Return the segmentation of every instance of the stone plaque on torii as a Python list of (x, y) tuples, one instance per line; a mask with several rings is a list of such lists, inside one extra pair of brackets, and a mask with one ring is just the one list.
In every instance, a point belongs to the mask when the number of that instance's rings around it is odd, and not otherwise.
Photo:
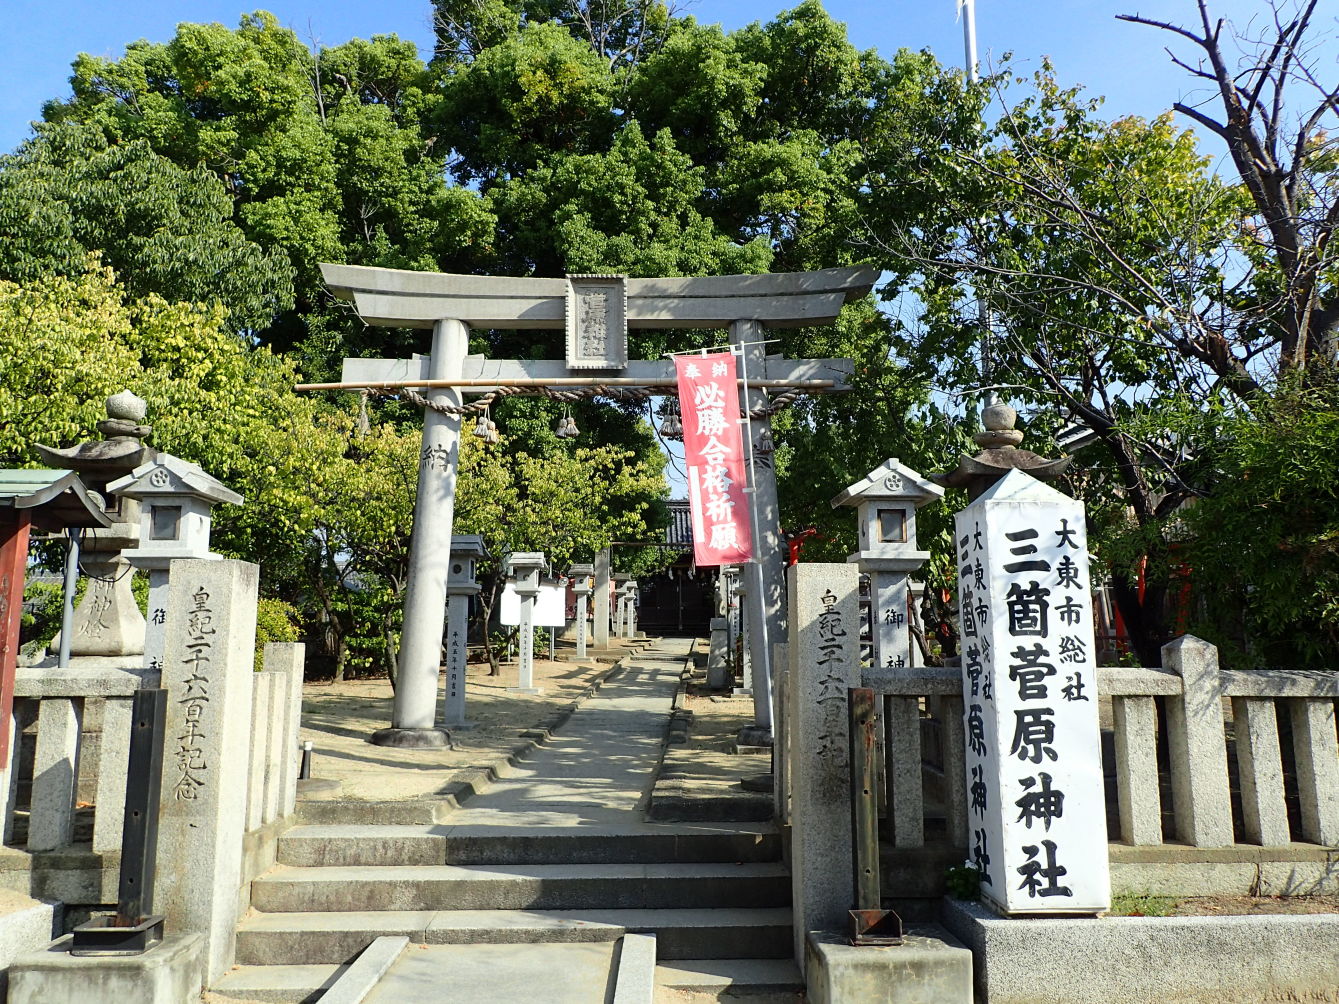
[[(481, 394), (504, 386), (560, 389), (581, 386), (664, 388), (670, 394), (676, 381), (670, 360), (629, 360), (627, 346), (628, 329), (726, 328), (745, 360), (750, 379), (740, 392), (741, 410), (766, 408), (769, 389), (821, 393), (845, 390), (854, 364), (842, 359), (790, 360), (765, 354), (761, 332), (763, 327), (796, 327), (832, 323), (845, 303), (869, 293), (879, 273), (869, 265), (809, 272), (687, 278), (629, 278), (617, 275), (572, 275), (562, 279), (474, 276), (323, 264), (323, 277), (334, 294), (352, 300), (359, 316), (369, 325), (432, 329), (431, 353), (404, 359), (345, 359), (341, 383), (304, 385), (298, 389), (417, 388), (434, 407), (461, 408), (465, 393)], [(382, 745), (417, 746), (443, 745), (447, 737), (435, 721), (461, 416), (428, 407), (425, 416), (400, 661), (401, 675), (395, 696), (392, 725), (373, 736)], [(770, 654), (762, 638), (782, 638), (785, 550), (780, 531), (775, 478), (769, 458), (748, 442), (744, 451), (755, 472), (755, 562), (748, 565), (750, 645), (754, 656), (755, 725), (769, 731), (772, 723)], [(567, 357), (562, 360), (494, 360), (468, 354), (469, 329), (566, 329)], [(752, 421), (753, 440), (770, 439), (770, 419)]]

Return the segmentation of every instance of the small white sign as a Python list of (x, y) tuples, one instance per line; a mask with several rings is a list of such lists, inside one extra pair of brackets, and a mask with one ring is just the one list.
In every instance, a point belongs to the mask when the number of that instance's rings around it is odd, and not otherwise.
[[(532, 627), (565, 627), (566, 588), (564, 583), (541, 583), (532, 611)], [(499, 622), (505, 626), (519, 626), (521, 602), (513, 581), (508, 581), (505, 585), (499, 604)]]

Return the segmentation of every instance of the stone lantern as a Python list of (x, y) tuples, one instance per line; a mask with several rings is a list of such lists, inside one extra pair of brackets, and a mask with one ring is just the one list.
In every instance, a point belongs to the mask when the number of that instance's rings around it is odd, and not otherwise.
[[(74, 613), (70, 639), (65, 639), (71, 656), (137, 656), (144, 652), (145, 622), (131, 591), (131, 568), (120, 552), (138, 543), (139, 521), (138, 505), (133, 499), (108, 496), (105, 501), (112, 526), (94, 528), (87, 532), (80, 547), (79, 565), (89, 577), (86, 593)], [(34, 443), (35, 450), (49, 466), (77, 471), (83, 483), (93, 492), (106, 492), (109, 483), (150, 460), (156, 452), (142, 442), (153, 430), (142, 423), (146, 415), (146, 403), (127, 389), (106, 399), (106, 418), (96, 425), (104, 438), (61, 449)], [(58, 640), (52, 640), (52, 652), (58, 647)]]
[(446, 678), (443, 705), (443, 722), (446, 727), (459, 729), (467, 727), (465, 716), (466, 690), (466, 660), (468, 647), (469, 600), (480, 592), (481, 587), (477, 580), (477, 563), (489, 556), (481, 535), (452, 536), (447, 586)]
[(241, 504), (244, 499), (198, 466), (171, 455), (160, 453), (128, 474), (108, 484), (108, 490), (122, 498), (139, 502), (138, 547), (122, 551), (122, 557), (149, 575), (149, 621), (146, 630), (144, 648), (147, 686), (156, 687), (162, 667), (169, 570), (170, 562), (180, 559), (219, 560), (221, 555), (209, 551), (212, 507), (218, 503)]
[(547, 564), (545, 556), (542, 552), (516, 552), (507, 557), (504, 567), (506, 574), (514, 580), (514, 588), (520, 600), (519, 635), (519, 685), (511, 690), (521, 693), (539, 693), (533, 682), (533, 626), (534, 602), (540, 591), (540, 576)]
[(917, 548), (916, 510), (925, 504), (941, 499), (945, 490), (892, 458), (835, 497), (831, 506), (848, 506), (857, 508), (860, 550), (847, 558), (871, 577), (871, 638), (874, 666), (901, 670), (911, 664), (907, 615), (907, 577), (929, 557), (928, 551)]
[(588, 599), (593, 590), (592, 578), (594, 574), (594, 564), (579, 564), (571, 565), (568, 575), (571, 579), (576, 600), (576, 658), (584, 659), (587, 655), (587, 619)]
[(636, 636), (636, 603), (639, 593), (639, 587), (635, 579), (630, 578), (622, 584), (621, 593), (621, 615), (622, 637), (627, 640), (633, 640)]

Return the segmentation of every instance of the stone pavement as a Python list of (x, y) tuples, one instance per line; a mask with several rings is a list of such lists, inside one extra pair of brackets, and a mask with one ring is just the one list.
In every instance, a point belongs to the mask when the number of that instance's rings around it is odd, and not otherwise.
[(575, 711), (565, 725), (522, 766), (502, 770), (502, 778), (449, 817), (450, 830), (490, 826), (525, 827), (640, 826), (641, 812), (653, 783), (679, 677), (691, 641), (684, 639), (665, 639), (641, 655), (630, 659)]

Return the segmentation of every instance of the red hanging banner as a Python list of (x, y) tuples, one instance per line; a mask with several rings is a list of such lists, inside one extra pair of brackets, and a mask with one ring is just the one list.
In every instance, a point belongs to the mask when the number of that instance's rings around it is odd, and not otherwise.
[(739, 402), (735, 357), (729, 353), (674, 357), (684, 434), (685, 455), (696, 564), (702, 566), (739, 564), (753, 559), (751, 525), (748, 503), (746, 469), (739, 424)]

